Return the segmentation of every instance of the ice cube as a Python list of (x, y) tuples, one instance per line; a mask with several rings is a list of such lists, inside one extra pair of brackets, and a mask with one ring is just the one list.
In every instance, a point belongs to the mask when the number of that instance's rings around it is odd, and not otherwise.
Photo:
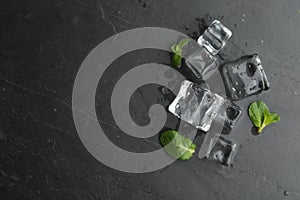
[(206, 48), (211, 54), (215, 55), (225, 46), (229, 39), (232, 35), (232, 32), (218, 20), (214, 20), (212, 23), (198, 39), (198, 43), (202, 46)]
[(199, 45), (196, 41), (192, 40), (182, 49), (182, 55), (185, 59), (185, 64), (190, 68), (197, 78), (208, 79), (217, 69), (217, 59), (211, 54), (203, 47)]
[(224, 47), (231, 36), (232, 32), (218, 20), (214, 20), (212, 23), (198, 39), (197, 44), (189, 43), (191, 44), (185, 48), (192, 53), (184, 55), (184, 58), (186, 58), (186, 64), (194, 73), (198, 78), (202, 78), (203, 80), (207, 80), (211, 76), (217, 71), (218, 65), (215, 55)]
[(220, 110), (220, 111), (215, 120), (220, 123), (223, 124), (223, 131), (228, 132), (230, 132), (233, 128), (242, 114), (242, 111), (240, 107), (229, 100), (227, 99), (225, 99), (225, 101)]
[(229, 96), (232, 100), (240, 100), (249, 96), (257, 94), (270, 88), (270, 86), (263, 68), (261, 64), (261, 60), (257, 54), (245, 56), (236, 61), (225, 64), (221, 69), (222, 75), (227, 92)]
[(190, 124), (203, 131), (207, 132), (210, 128), (213, 120), (217, 115), (219, 113), (220, 109), (224, 102), (224, 98), (217, 94), (212, 93), (211, 91), (189, 81), (186, 80), (181, 83), (181, 87), (179, 92), (174, 101), (169, 105), (169, 111), (182, 120)]
[(213, 137), (210, 141), (209, 146), (206, 153), (207, 157), (207, 158), (218, 161), (222, 164), (227, 166), (231, 166), (233, 163), (234, 158), (237, 152), (237, 144), (233, 142), (222, 137)]
[(190, 68), (197, 78), (201, 78), (205, 80), (206, 80), (214, 74), (217, 70), (217, 61), (215, 57), (207, 52), (207, 50), (199, 46), (198, 48), (194, 50), (191, 54), (187, 56), (185, 61), (186, 65)]

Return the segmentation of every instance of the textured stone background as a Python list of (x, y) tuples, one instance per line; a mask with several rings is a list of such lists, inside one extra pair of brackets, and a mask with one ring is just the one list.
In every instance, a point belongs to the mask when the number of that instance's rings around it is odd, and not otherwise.
[[(300, 0), (281, 1), (277, 0), (254, 1), (244, 0), (191, 0), (187, 1), (173, 0), (45, 0), (2, 0), (0, 8), (0, 107), (1, 111), (0, 120), (0, 199), (106, 199), (238, 199), (300, 199), (300, 140), (299, 109), (300, 95), (300, 70), (299, 66), (300, 54)], [(113, 34), (133, 28), (150, 26), (170, 28), (190, 35), (196, 38), (213, 18), (221, 19), (235, 34), (221, 54), (221, 61), (233, 60), (243, 55), (258, 52), (261, 56), (264, 67), (271, 83), (271, 90), (265, 94), (247, 99), (238, 103), (245, 111), (250, 102), (256, 99), (262, 99), (270, 105), (270, 109), (279, 113), (282, 119), (280, 123), (267, 128), (261, 136), (251, 134), (252, 125), (245, 113), (238, 126), (231, 134), (240, 144), (233, 168), (228, 168), (208, 160), (199, 160), (195, 155), (191, 160), (184, 162), (177, 161), (165, 169), (145, 174), (127, 174), (110, 169), (97, 161), (86, 151), (77, 135), (72, 117), (71, 102), (72, 89), (76, 74), (83, 60), (94, 47)], [(105, 120), (101, 120), (112, 141), (124, 148), (131, 149), (151, 150), (159, 147), (157, 140), (146, 143), (125, 137), (116, 126), (108, 113), (104, 112), (111, 91), (105, 91), (100, 84), (97, 96), (97, 110)], [(168, 53), (151, 50), (145, 50), (131, 53), (117, 60), (103, 80), (112, 85), (117, 77), (133, 66), (151, 61), (168, 64), (170, 61)], [(135, 121), (142, 126), (148, 123), (147, 116), (149, 105), (158, 102), (161, 97), (155, 85), (139, 88), (143, 96), (142, 101), (135, 101), (131, 108)], [(168, 122), (170, 128), (179, 121), (172, 117)], [(160, 103), (167, 106), (172, 97)], [(196, 142), (200, 143), (203, 134), (199, 133)], [(120, 70), (114, 70), (117, 66), (125, 66)], [(182, 71), (189, 77), (189, 71)]]

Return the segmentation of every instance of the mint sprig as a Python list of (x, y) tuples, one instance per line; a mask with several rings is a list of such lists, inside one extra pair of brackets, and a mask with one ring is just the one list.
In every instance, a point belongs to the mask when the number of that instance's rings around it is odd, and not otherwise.
[(250, 105), (248, 110), (249, 116), (254, 125), (258, 128), (258, 133), (261, 133), (265, 127), (269, 125), (277, 122), (280, 120), (280, 116), (276, 113), (272, 112), (270, 112), (268, 106), (262, 101), (255, 101)]
[(176, 44), (171, 47), (172, 52), (173, 50), (172, 61), (172, 65), (176, 67), (180, 67), (182, 59), (182, 50), (184, 46), (188, 44), (188, 42), (192, 39), (186, 38), (185, 38), (181, 40)]
[(160, 143), (164, 146), (164, 150), (171, 156), (177, 159), (183, 160), (187, 160), (191, 158), (194, 152), (195, 152), (196, 146), (189, 138), (186, 138), (178, 133), (178, 132), (173, 130), (169, 130), (164, 132), (160, 135)]

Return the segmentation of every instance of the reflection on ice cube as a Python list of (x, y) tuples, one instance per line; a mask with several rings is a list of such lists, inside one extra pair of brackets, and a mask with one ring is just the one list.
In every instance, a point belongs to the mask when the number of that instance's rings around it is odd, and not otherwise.
[(252, 55), (243, 57), (236, 61), (225, 64), (222, 68), (222, 75), (227, 91), (229, 95), (232, 100), (239, 100), (247, 97), (253, 95), (257, 94), (263, 91), (268, 90), (270, 86), (263, 68), (262, 69), (261, 61), (258, 55), (256, 54)]
[(207, 89), (204, 88), (189, 81), (186, 80), (181, 83), (181, 87), (179, 92), (175, 99), (169, 107), (169, 111), (182, 120), (187, 122), (199, 129), (206, 132), (210, 129), (213, 119), (218, 115), (219, 111), (224, 102), (224, 98), (218, 95), (213, 93)]
[(237, 145), (233, 142), (222, 137), (213, 137), (210, 141), (207, 149), (206, 156), (207, 158), (218, 161), (222, 164), (227, 166), (231, 166), (233, 163), (234, 158), (237, 152)]
[(198, 47), (200, 48), (195, 49), (191, 54), (187, 56), (185, 62), (187, 66), (191, 69), (196, 76), (197, 78), (201, 78), (204, 80), (208, 79), (211, 75), (213, 75), (216, 70), (217, 72), (217, 62), (216, 58), (212, 55), (208, 53), (206, 49), (202, 48)]
[(230, 100), (226, 99), (225, 100), (225, 101), (221, 108), (221, 109), (215, 120), (222, 124), (224, 124), (223, 129), (224, 127), (223, 131), (228, 132), (230, 132), (233, 128), (242, 114), (242, 112), (241, 108), (237, 105), (231, 102)]
[(194, 40), (190, 40), (187, 45), (184, 46), (182, 50), (182, 57), (185, 58), (185, 64), (190, 68), (197, 78), (202, 78), (200, 79), (206, 80), (217, 71), (218, 68), (217, 61), (216, 57), (209, 52), (209, 51)]
[(196, 41), (191, 40), (188, 45), (184, 46), (182, 54), (184, 58), (186, 58), (185, 62), (188, 67), (192, 70), (197, 77), (206, 80), (217, 71), (218, 66), (216, 57), (215, 56), (226, 44), (232, 34), (232, 32), (218, 20), (214, 20), (212, 23), (198, 39), (196, 44)]

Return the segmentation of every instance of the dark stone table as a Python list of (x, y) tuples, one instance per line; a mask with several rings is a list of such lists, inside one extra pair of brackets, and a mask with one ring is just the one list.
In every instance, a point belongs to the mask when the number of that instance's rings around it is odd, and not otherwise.
[[(300, 69), (299, 65), (300, 57), (300, 4), (298, 0), (283, 1), (277, 0), (256, 1), (242, 0), (212, 1), (194, 0), (185, 1), (171, 0), (118, 0), (56, 0), (48, 1), (32, 0), (28, 1), (12, 0), (2, 0), (0, 10), (1, 31), (0, 44), (0, 103), (1, 107), (0, 128), (1, 157), (0, 168), (0, 199), (23, 199), (174, 199), (300, 199), (300, 126), (298, 117), (300, 116)], [(252, 97), (238, 102), (245, 112), (231, 135), (240, 143), (233, 167), (226, 167), (210, 160), (201, 160), (194, 156), (189, 161), (177, 161), (165, 168), (157, 171), (141, 174), (124, 173), (110, 168), (95, 159), (83, 146), (77, 134), (72, 115), (72, 89), (77, 72), (84, 59), (94, 47), (112, 35), (127, 30), (140, 27), (162, 27), (175, 30), (197, 38), (215, 17), (225, 23), (234, 33), (227, 46), (222, 50), (220, 58), (222, 62), (236, 59), (243, 55), (257, 53), (261, 56), (264, 68), (271, 84), (271, 90), (261, 95)], [(133, 67), (148, 62), (170, 64), (169, 53), (151, 49), (147, 49), (129, 53), (115, 62), (103, 78), (96, 96), (100, 122), (110, 139), (121, 147), (129, 150), (144, 151), (159, 148), (158, 135), (152, 141), (141, 141), (127, 136), (118, 129), (108, 108), (111, 91), (121, 75)], [(269, 127), (260, 135), (251, 134), (252, 125), (247, 114), (248, 103), (261, 98), (268, 104), (271, 110), (279, 113), (282, 118), (280, 122)], [(136, 123), (142, 126), (149, 124), (148, 107), (161, 98), (156, 85), (147, 85), (139, 89), (143, 97), (140, 101), (134, 101), (138, 94), (133, 97), (134, 104), (130, 108)], [(168, 127), (175, 127), (178, 120), (170, 115)], [(198, 144), (204, 134), (200, 133), (194, 141)], [(186, 76), (192, 76), (188, 70), (181, 69)], [(167, 106), (170, 102), (169, 98), (161, 104)]]

